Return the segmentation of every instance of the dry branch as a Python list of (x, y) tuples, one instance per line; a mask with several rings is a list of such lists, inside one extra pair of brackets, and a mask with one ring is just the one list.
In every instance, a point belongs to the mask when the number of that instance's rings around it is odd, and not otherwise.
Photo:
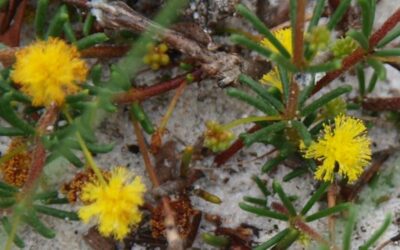
[(165, 28), (141, 15), (122, 2), (113, 2), (108, 4), (104, 3), (88, 3), (89, 7), (95, 10), (100, 11), (101, 15), (98, 21), (104, 28), (119, 29), (127, 29), (136, 32), (144, 32), (150, 29), (161, 39), (170, 46), (178, 50), (182, 53), (200, 63), (203, 71), (208, 75), (215, 76), (225, 85), (235, 81), (240, 73), (248, 68), (245, 61), (236, 55), (230, 54), (223, 52), (217, 52), (211, 51), (200, 45), (195, 41), (188, 38), (176, 31)]

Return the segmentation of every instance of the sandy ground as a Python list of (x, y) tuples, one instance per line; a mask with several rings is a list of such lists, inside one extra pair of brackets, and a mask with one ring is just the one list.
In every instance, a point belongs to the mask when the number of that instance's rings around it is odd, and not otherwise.
[[(192, 198), (193, 205), (205, 212), (220, 215), (223, 219), (223, 226), (236, 226), (244, 222), (255, 226), (260, 229), (260, 237), (253, 239), (257, 242), (263, 242), (285, 227), (285, 223), (256, 216), (241, 210), (237, 205), (244, 195), (261, 196), (260, 192), (250, 179), (253, 174), (260, 174), (260, 167), (265, 163), (266, 158), (255, 159), (271, 149), (262, 145), (254, 145), (239, 153), (226, 164), (217, 169), (212, 166), (212, 158), (207, 158), (201, 161), (196, 162), (195, 167), (202, 169), (207, 176), (196, 183), (196, 185), (220, 197), (223, 202), (219, 205), (211, 204), (196, 197)], [(216, 82), (212, 80), (205, 80), (189, 86), (181, 98), (171, 120), (168, 125), (169, 132), (164, 141), (170, 139), (185, 143), (178, 143), (178, 151), (186, 145), (194, 144), (197, 138), (203, 133), (205, 121), (214, 120), (225, 123), (238, 118), (256, 114), (254, 110), (243, 104), (227, 96), (222, 89), (218, 88)], [(376, 189), (366, 188), (363, 192), (361, 202), (359, 206), (359, 218), (353, 237), (353, 250), (357, 248), (382, 222), (386, 213), (391, 213), (393, 217), (393, 222), (380, 241), (385, 240), (395, 235), (399, 229), (398, 221), (400, 214), (400, 190), (398, 186), (400, 179), (400, 154), (396, 153), (385, 163)], [(134, 154), (128, 151), (127, 145), (136, 144), (136, 140), (130, 123), (128, 113), (121, 110), (117, 113), (108, 116), (106, 120), (100, 124), (98, 132), (99, 141), (114, 142), (116, 146), (111, 153), (96, 157), (97, 162), (106, 168), (119, 165), (125, 165), (132, 169), (139, 175), (145, 176), (143, 164), (140, 154)], [(42, 217), (45, 222), (57, 232), (56, 238), (51, 240), (45, 239), (33, 232), (28, 228), (21, 228), (21, 234), (27, 245), (26, 249), (32, 249), (55, 250), (60, 249), (83, 250), (89, 248), (82, 238), (88, 227), (79, 222), (61, 221), (48, 217)], [(391, 124), (384, 121), (385, 114), (381, 114), (381, 119), (373, 118), (374, 126), (370, 131), (371, 136), (376, 144), (375, 151), (398, 145), (399, 138), (396, 128)], [(283, 188), (289, 193), (299, 197), (295, 203), (300, 208), (314, 188), (315, 182), (311, 176), (304, 176), (283, 184)], [(399, 94), (400, 86), (400, 75), (398, 71), (388, 66), (388, 82), (380, 82), (374, 96), (390, 96)], [(144, 107), (154, 122), (159, 121), (166, 108), (173, 93), (169, 93), (160, 97), (154, 98), (144, 103)], [(400, 6), (400, 0), (382, 0), (378, 5), (376, 17), (376, 25), (381, 24), (393, 12)], [(68, 179), (77, 171), (65, 161), (61, 160), (46, 168), (46, 175), (61, 177)], [(271, 184), (273, 179), (279, 180), (291, 170), (282, 164), (278, 171), (270, 176), (264, 175), (260, 176)], [(337, 81), (331, 86), (340, 85), (345, 83), (354, 85), (357, 81), (354, 76), (346, 75), (343, 81)], [(326, 232), (326, 220), (321, 220), (317, 223), (310, 224), (320, 232)], [(211, 225), (203, 221), (200, 228), (199, 234), (213, 229)], [(0, 138), (0, 149), (3, 153), (9, 140), (5, 138)], [(213, 249), (202, 244), (200, 239), (197, 239), (194, 246), (203, 249)], [(390, 198), (376, 206), (376, 200), (386, 194)], [(326, 207), (323, 202), (314, 207), (312, 211), (316, 211), (319, 207)], [(61, 181), (49, 177), (47, 182), (52, 183)], [(306, 247), (299, 245), (295, 245), (290, 249), (302, 249)], [(0, 231), (0, 243), (5, 241), (5, 237)], [(400, 246), (391, 246), (384, 249), (400, 249)], [(341, 222), (338, 222), (338, 233), (342, 232)], [(234, 131), (238, 134), (245, 129), (241, 128)], [(153, 82), (150, 78), (146, 78), (148, 85)], [(364, 118), (371, 119), (361, 114), (356, 114)], [(312, 245), (307, 248), (312, 249), (316, 247)], [(278, 199), (274, 196), (271, 201)], [(149, 188), (150, 183), (146, 180)]]

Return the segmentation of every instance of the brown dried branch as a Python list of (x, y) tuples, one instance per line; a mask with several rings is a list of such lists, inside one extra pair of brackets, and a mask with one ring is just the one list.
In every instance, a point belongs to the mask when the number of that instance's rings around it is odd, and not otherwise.
[(178, 32), (170, 29), (165, 28), (141, 15), (122, 2), (117, 1), (108, 4), (104, 3), (88, 3), (87, 5), (92, 8), (101, 11), (102, 15), (98, 22), (104, 27), (114, 29), (127, 29), (136, 32), (144, 32), (151, 29), (156, 35), (170, 46), (178, 50), (184, 54), (200, 63), (202, 69), (207, 75), (214, 76), (221, 80), (221, 84), (225, 85), (235, 81), (240, 73), (248, 67), (246, 61), (240, 58), (236, 55), (230, 54), (223, 52), (213, 52), (198, 44), (196, 41), (189, 39)]
[(362, 101), (362, 108), (366, 110), (375, 111), (400, 111), (400, 97), (389, 97), (385, 98), (367, 98)]

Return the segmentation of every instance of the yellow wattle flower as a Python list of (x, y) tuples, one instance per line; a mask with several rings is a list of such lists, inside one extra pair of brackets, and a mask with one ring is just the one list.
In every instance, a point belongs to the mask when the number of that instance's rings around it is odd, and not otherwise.
[(79, 91), (79, 87), (77, 84), (83, 82), (86, 78), (88, 70), (87, 66), (83, 60), (79, 58), (79, 53), (76, 47), (68, 45), (62, 40), (54, 38), (44, 41), (38, 41), (20, 50), (16, 54), (16, 62), (10, 78), (21, 86), (21, 91), (32, 97), (32, 106), (47, 106), (54, 102), (59, 106), (63, 104), (67, 95), (73, 94)]
[[(273, 31), (272, 33), (274, 36), (283, 46), (289, 53), (292, 56), (292, 30), (291, 28), (284, 28)], [(261, 42), (262, 45), (266, 48), (275, 53), (279, 53), (279, 52), (275, 47), (268, 39), (264, 38)]]
[(129, 172), (126, 168), (120, 167), (116, 167), (111, 173), (109, 180), (106, 184), (98, 181), (93, 183), (89, 182), (83, 187), (80, 199), (88, 204), (79, 209), (78, 214), (84, 223), (88, 223), (91, 219), (95, 219), (100, 233), (104, 236), (113, 236), (120, 241), (129, 233), (131, 227), (138, 224), (141, 220), (141, 213), (138, 207), (144, 203), (143, 196), (145, 189), (140, 177), (133, 178), (133, 174)]
[[(284, 28), (272, 32), (273, 34), (277, 39), (289, 53), (292, 57), (292, 29), (290, 28)], [(273, 67), (271, 71), (269, 71), (266, 75), (265, 73), (261, 79), (262, 83), (270, 85), (277, 88), (282, 92), (282, 83), (280, 79), (277, 67)], [(268, 39), (265, 38), (261, 41), (261, 45), (275, 53), (279, 53), (279, 52)]]
[(322, 162), (322, 165), (318, 167), (315, 173), (315, 178), (319, 180), (328, 181), (333, 181), (334, 177), (335, 171), (340, 175), (347, 178), (350, 183), (357, 180), (371, 160), (371, 142), (367, 135), (367, 129), (361, 120), (343, 115), (339, 115), (334, 118), (335, 126), (334, 130), (330, 125), (324, 125), (324, 135), (319, 138), (317, 142), (313, 142), (305, 151), (305, 158), (313, 158)]

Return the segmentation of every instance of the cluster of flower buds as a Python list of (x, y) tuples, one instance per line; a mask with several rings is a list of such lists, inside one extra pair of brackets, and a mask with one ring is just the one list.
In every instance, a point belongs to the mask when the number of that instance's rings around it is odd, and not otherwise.
[(156, 70), (160, 68), (161, 66), (165, 66), (169, 64), (170, 62), (170, 58), (168, 54), (167, 55), (168, 48), (167, 44), (163, 43), (162, 43), (158, 45), (150, 44), (147, 47), (147, 54), (143, 57), (143, 62), (151, 67), (151, 69)]
[(207, 121), (206, 124), (206, 128), (207, 128), (204, 135), (205, 137), (204, 142), (204, 146), (208, 148), (214, 152), (218, 152), (224, 150), (229, 147), (231, 143), (234, 138), (234, 134), (230, 131), (226, 129), (220, 124), (214, 121)]

